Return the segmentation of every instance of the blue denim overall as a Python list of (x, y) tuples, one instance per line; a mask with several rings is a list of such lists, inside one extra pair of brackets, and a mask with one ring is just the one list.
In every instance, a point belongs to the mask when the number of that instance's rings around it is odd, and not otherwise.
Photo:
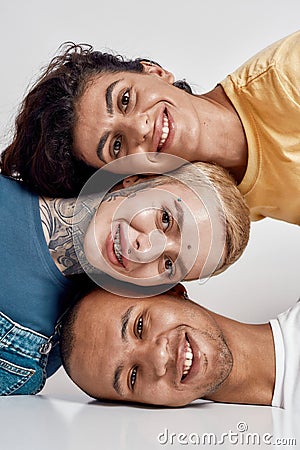
[(53, 339), (55, 335), (48, 337), (31, 330), (23, 327), (0, 312), (0, 395), (35, 394), (43, 388), (47, 378), (46, 367), (49, 354), (53, 344)]

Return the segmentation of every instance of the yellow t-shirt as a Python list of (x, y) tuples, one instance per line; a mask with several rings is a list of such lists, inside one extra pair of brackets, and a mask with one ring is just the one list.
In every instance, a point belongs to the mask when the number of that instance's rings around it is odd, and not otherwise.
[(251, 213), (251, 220), (257, 220), (267, 217), (271, 217), (300, 225), (300, 31), (275, 43), (256, 55), (224, 80), (221, 84), (241, 119), (246, 135), (248, 146), (248, 166), (244, 177), (238, 188), (245, 197)]

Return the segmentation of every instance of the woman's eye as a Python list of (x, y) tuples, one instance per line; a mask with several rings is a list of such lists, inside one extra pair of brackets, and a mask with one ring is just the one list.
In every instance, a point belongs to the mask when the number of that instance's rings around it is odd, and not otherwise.
[(137, 367), (134, 367), (131, 372), (130, 377), (130, 385), (131, 389), (134, 389), (135, 381), (136, 383), (137, 371)]
[(142, 338), (143, 328), (143, 317), (141, 316), (138, 320), (136, 329), (137, 331), (137, 335), (140, 337), (138, 338)]
[(119, 137), (114, 141), (113, 146), (113, 154), (114, 158), (117, 158), (121, 149), (122, 141), (122, 137)]
[(126, 111), (128, 105), (130, 100), (130, 94), (129, 90), (127, 90), (122, 94), (121, 98), (121, 102), (122, 110), (125, 111)]
[(169, 278), (170, 277), (172, 276), (174, 271), (174, 267), (173, 263), (171, 259), (165, 259), (165, 268), (168, 273)]
[(168, 229), (168, 228), (170, 225), (171, 220), (169, 212), (165, 209), (163, 209), (162, 214), (162, 221), (164, 230)]

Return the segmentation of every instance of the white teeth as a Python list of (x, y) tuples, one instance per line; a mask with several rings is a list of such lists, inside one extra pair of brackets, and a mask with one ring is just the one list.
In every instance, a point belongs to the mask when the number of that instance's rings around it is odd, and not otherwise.
[(190, 360), (194, 359), (193, 358), (193, 356), (192, 352), (186, 352), (186, 358)]
[(183, 377), (184, 377), (188, 374), (190, 369), (192, 365), (193, 359), (193, 353), (190, 345), (188, 341), (186, 339), (185, 352), (185, 360), (183, 366)]
[(159, 143), (158, 148), (160, 149), (164, 144), (169, 134), (169, 125), (168, 118), (164, 112), (163, 121), (162, 134)]

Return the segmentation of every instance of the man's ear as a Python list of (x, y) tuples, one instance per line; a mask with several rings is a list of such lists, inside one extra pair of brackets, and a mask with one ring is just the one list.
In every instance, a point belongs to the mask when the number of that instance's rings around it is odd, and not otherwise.
[(173, 74), (165, 69), (151, 62), (146, 61), (142, 61), (140, 62), (143, 66), (143, 71), (144, 73), (153, 74), (166, 81), (171, 84), (173, 84), (175, 80), (175, 78)]
[(172, 296), (178, 297), (185, 300), (188, 299), (188, 295), (185, 287), (180, 283), (169, 289), (167, 293)]

